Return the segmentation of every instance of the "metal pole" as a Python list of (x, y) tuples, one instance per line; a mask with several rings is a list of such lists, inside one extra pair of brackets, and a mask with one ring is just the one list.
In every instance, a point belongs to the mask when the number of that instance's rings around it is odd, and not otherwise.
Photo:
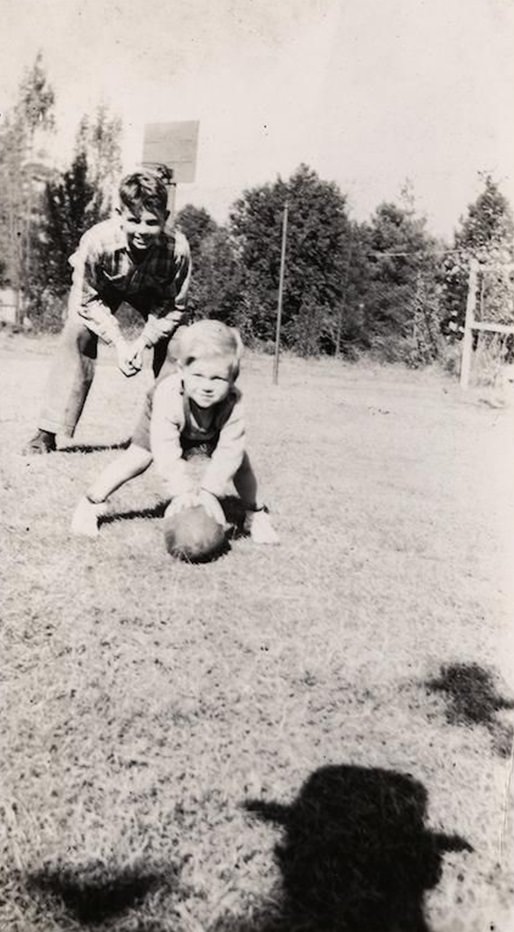
[(476, 305), (476, 296), (478, 269), (479, 267), (477, 260), (473, 259), (470, 262), (464, 333), (462, 344), (462, 352), (460, 378), (460, 384), (462, 389), (467, 389), (469, 384), (473, 337), (474, 314)]
[(287, 200), (285, 201), (283, 214), (282, 231), (281, 256), (279, 282), (276, 330), (275, 352), (273, 372), (273, 384), (278, 384), (279, 357), (280, 355), (280, 338), (282, 314), (283, 294), (285, 266), (287, 234), (288, 214), (289, 205)]
[(340, 356), (340, 348), (342, 328), (343, 318), (346, 306), (346, 302), (349, 274), (353, 249), (353, 237), (350, 232), (349, 244), (349, 248), (347, 256), (347, 260), (345, 266), (343, 293), (339, 310), (337, 327), (335, 351), (336, 358)]

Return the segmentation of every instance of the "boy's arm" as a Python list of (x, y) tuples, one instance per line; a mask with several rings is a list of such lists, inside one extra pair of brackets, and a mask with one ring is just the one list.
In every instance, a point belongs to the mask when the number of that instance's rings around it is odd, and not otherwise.
[(151, 449), (157, 471), (165, 483), (167, 493), (171, 498), (194, 491), (194, 486), (187, 472), (180, 442), (180, 436), (184, 425), (183, 404), (177, 381), (177, 376), (173, 375), (159, 383), (154, 394), (150, 430), (150, 439)]
[(190, 248), (187, 239), (180, 231), (176, 231), (175, 238), (174, 256), (176, 271), (173, 283), (174, 300), (172, 308), (165, 304), (153, 314), (149, 314), (141, 335), (145, 345), (149, 348), (163, 338), (171, 336), (180, 324), (184, 322), (186, 307), (186, 302), (192, 271)]
[(245, 422), (242, 402), (238, 398), (228, 419), (221, 430), (219, 440), (203, 476), (201, 483), (201, 488), (218, 497), (222, 496), (226, 486), (233, 478), (242, 463), (245, 450)]
[(102, 299), (98, 290), (98, 273), (99, 253), (89, 232), (81, 238), (77, 251), (70, 257), (69, 261), (73, 268), (72, 286), (69, 298), (69, 310), (75, 313), (84, 320), (88, 328), (107, 344), (113, 344), (117, 345), (121, 342), (125, 343), (121, 333), (119, 325), (111, 310)]

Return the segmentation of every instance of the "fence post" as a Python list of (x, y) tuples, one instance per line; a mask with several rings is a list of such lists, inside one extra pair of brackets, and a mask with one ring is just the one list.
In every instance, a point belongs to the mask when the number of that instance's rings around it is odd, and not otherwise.
[(462, 389), (467, 389), (469, 384), (473, 336), (473, 332), (474, 316), (476, 304), (476, 296), (478, 269), (478, 260), (472, 259), (469, 266), (468, 289), (465, 320), (461, 362), (460, 383)]

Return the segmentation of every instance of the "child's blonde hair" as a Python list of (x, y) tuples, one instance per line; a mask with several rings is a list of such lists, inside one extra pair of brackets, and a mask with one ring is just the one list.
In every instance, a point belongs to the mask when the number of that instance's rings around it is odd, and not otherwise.
[(235, 379), (239, 373), (240, 361), (243, 349), (243, 345), (238, 331), (219, 321), (207, 319), (195, 322), (191, 326), (181, 328), (177, 333), (173, 348), (175, 357), (181, 366), (187, 366), (200, 358), (223, 357), (229, 360), (232, 375)]

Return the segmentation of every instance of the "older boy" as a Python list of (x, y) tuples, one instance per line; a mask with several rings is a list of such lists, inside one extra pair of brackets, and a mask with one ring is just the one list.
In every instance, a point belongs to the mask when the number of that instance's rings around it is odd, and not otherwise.
[[(176, 328), (184, 321), (185, 305), (191, 271), (190, 250), (186, 239), (181, 232), (167, 228), (167, 191), (164, 182), (153, 172), (139, 171), (125, 177), (121, 182), (117, 215), (92, 227), (81, 239), (78, 249), (69, 260), (73, 268), (73, 281), (68, 304), (68, 316), (46, 388), (37, 432), (25, 449), (26, 453), (42, 454), (56, 450), (56, 434), (62, 433), (72, 437), (94, 378), (98, 339), (115, 346), (120, 371), (129, 378), (142, 368), (144, 348), (153, 348), (153, 371), (158, 374), (164, 362), (169, 341)], [(125, 300), (140, 312), (145, 322), (141, 335), (130, 345), (122, 334), (114, 313)]]
[[(72, 533), (93, 537), (98, 534), (98, 520), (106, 511), (105, 503), (110, 494), (134, 477), (144, 472), (154, 460), (171, 502), (167, 513), (172, 513), (199, 503), (220, 525), (226, 523), (219, 499), (224, 493), (228, 483), (232, 482), (248, 514), (251, 536), (258, 543), (278, 543), (278, 538), (271, 524), (267, 510), (258, 500), (256, 479), (246, 449), (244, 416), (241, 393), (235, 384), (238, 375), (242, 345), (238, 332), (218, 321), (203, 320), (181, 330), (175, 341), (174, 353), (178, 361), (178, 372), (161, 377), (147, 395), (146, 405), (128, 449), (102, 472), (76, 507), (72, 522)], [(209, 459), (200, 479), (197, 483), (187, 468), (187, 461), (196, 453)]]

